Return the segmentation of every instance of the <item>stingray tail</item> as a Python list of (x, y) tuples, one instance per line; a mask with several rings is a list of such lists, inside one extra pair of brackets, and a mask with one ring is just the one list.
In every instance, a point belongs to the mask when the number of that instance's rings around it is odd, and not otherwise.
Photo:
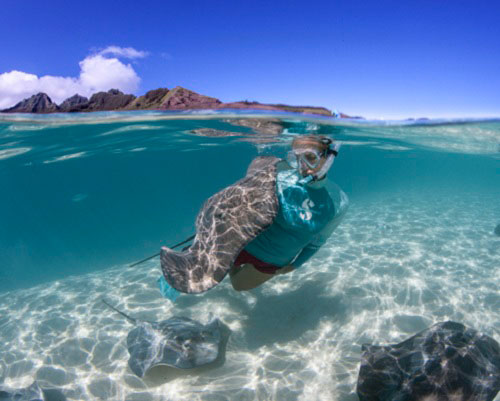
[(123, 316), (128, 320), (133, 323), (136, 324), (137, 320), (126, 314), (110, 304), (103, 298), (102, 301), (103, 303), (115, 311)]

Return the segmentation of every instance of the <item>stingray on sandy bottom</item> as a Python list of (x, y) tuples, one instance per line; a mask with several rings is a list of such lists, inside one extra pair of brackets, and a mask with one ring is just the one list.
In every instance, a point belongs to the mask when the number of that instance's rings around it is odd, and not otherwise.
[(362, 359), (357, 386), (357, 393), (361, 401), (492, 401), (500, 389), (500, 346), (494, 339), (458, 323), (449, 321), (436, 324), (399, 344), (384, 346), (362, 345)]
[(42, 390), (36, 381), (28, 387), (21, 389), (14, 389), (4, 386), (0, 386), (0, 401), (44, 401), (44, 395)]
[(129, 332), (127, 338), (127, 346), (130, 356), (128, 363), (133, 373), (142, 378), (153, 366), (165, 365), (181, 369), (189, 369), (206, 365), (215, 361), (220, 353), (221, 337), (220, 323), (218, 319), (214, 319), (209, 323), (204, 325), (186, 317), (173, 317), (163, 321), (157, 322), (142, 321), (131, 317), (114, 307), (104, 300), (101, 301), (137, 326)]

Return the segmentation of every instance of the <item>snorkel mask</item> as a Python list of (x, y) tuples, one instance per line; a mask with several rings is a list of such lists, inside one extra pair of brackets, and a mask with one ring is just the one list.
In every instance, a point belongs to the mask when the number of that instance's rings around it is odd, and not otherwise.
[[(290, 166), (298, 170), (300, 175), (305, 176), (298, 182), (302, 184), (306, 184), (312, 181), (318, 181), (325, 177), (332, 165), (340, 147), (340, 143), (335, 143), (330, 139), (325, 137), (320, 139), (323, 144), (328, 145), (327, 149), (321, 150), (314, 148), (302, 148), (294, 149), (288, 153), (287, 160)], [(313, 174), (305, 175), (305, 171), (317, 169), (321, 162), (326, 158), (326, 159), (321, 168)]]

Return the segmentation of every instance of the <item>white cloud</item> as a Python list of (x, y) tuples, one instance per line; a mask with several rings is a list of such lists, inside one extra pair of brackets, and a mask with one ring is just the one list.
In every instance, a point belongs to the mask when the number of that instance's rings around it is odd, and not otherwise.
[[(98, 53), (87, 57), (79, 63), (80, 69), (80, 77), (40, 76), (16, 70), (0, 74), (0, 110), (14, 105), (25, 98), (40, 92), (48, 94), (51, 99), (58, 104), (67, 98), (77, 93), (87, 97), (98, 91), (106, 91), (115, 88), (127, 93), (136, 91), (140, 82), (140, 78), (130, 64), (124, 64), (117, 57), (134, 58), (145, 57), (147, 53), (131, 48), (122, 48), (115, 46), (111, 46)], [(112, 54), (116, 57), (105, 57)]]
[(137, 50), (131, 47), (123, 48), (116, 46), (109, 46), (103, 50), (98, 53), (104, 55), (112, 55), (125, 58), (132, 58), (130, 59), (139, 58), (143, 58), (147, 56), (149, 52), (141, 51)]
[(140, 83), (140, 79), (130, 64), (126, 65), (116, 58), (106, 58), (101, 55), (89, 56), (79, 63), (81, 71), (79, 79), (80, 83), (83, 87), (88, 88), (90, 92), (113, 88), (117, 88), (123, 91), (128, 92), (135, 91)]

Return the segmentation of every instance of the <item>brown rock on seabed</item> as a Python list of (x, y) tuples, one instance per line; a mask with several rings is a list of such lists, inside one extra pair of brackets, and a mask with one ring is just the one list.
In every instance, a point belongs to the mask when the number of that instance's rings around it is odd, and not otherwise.
[(257, 134), (273, 136), (280, 135), (284, 129), (280, 119), (275, 119), (271, 118), (265, 119), (253, 119), (244, 118), (240, 119), (236, 119), (226, 120), (223, 121), (233, 125), (245, 127), (250, 128)]

